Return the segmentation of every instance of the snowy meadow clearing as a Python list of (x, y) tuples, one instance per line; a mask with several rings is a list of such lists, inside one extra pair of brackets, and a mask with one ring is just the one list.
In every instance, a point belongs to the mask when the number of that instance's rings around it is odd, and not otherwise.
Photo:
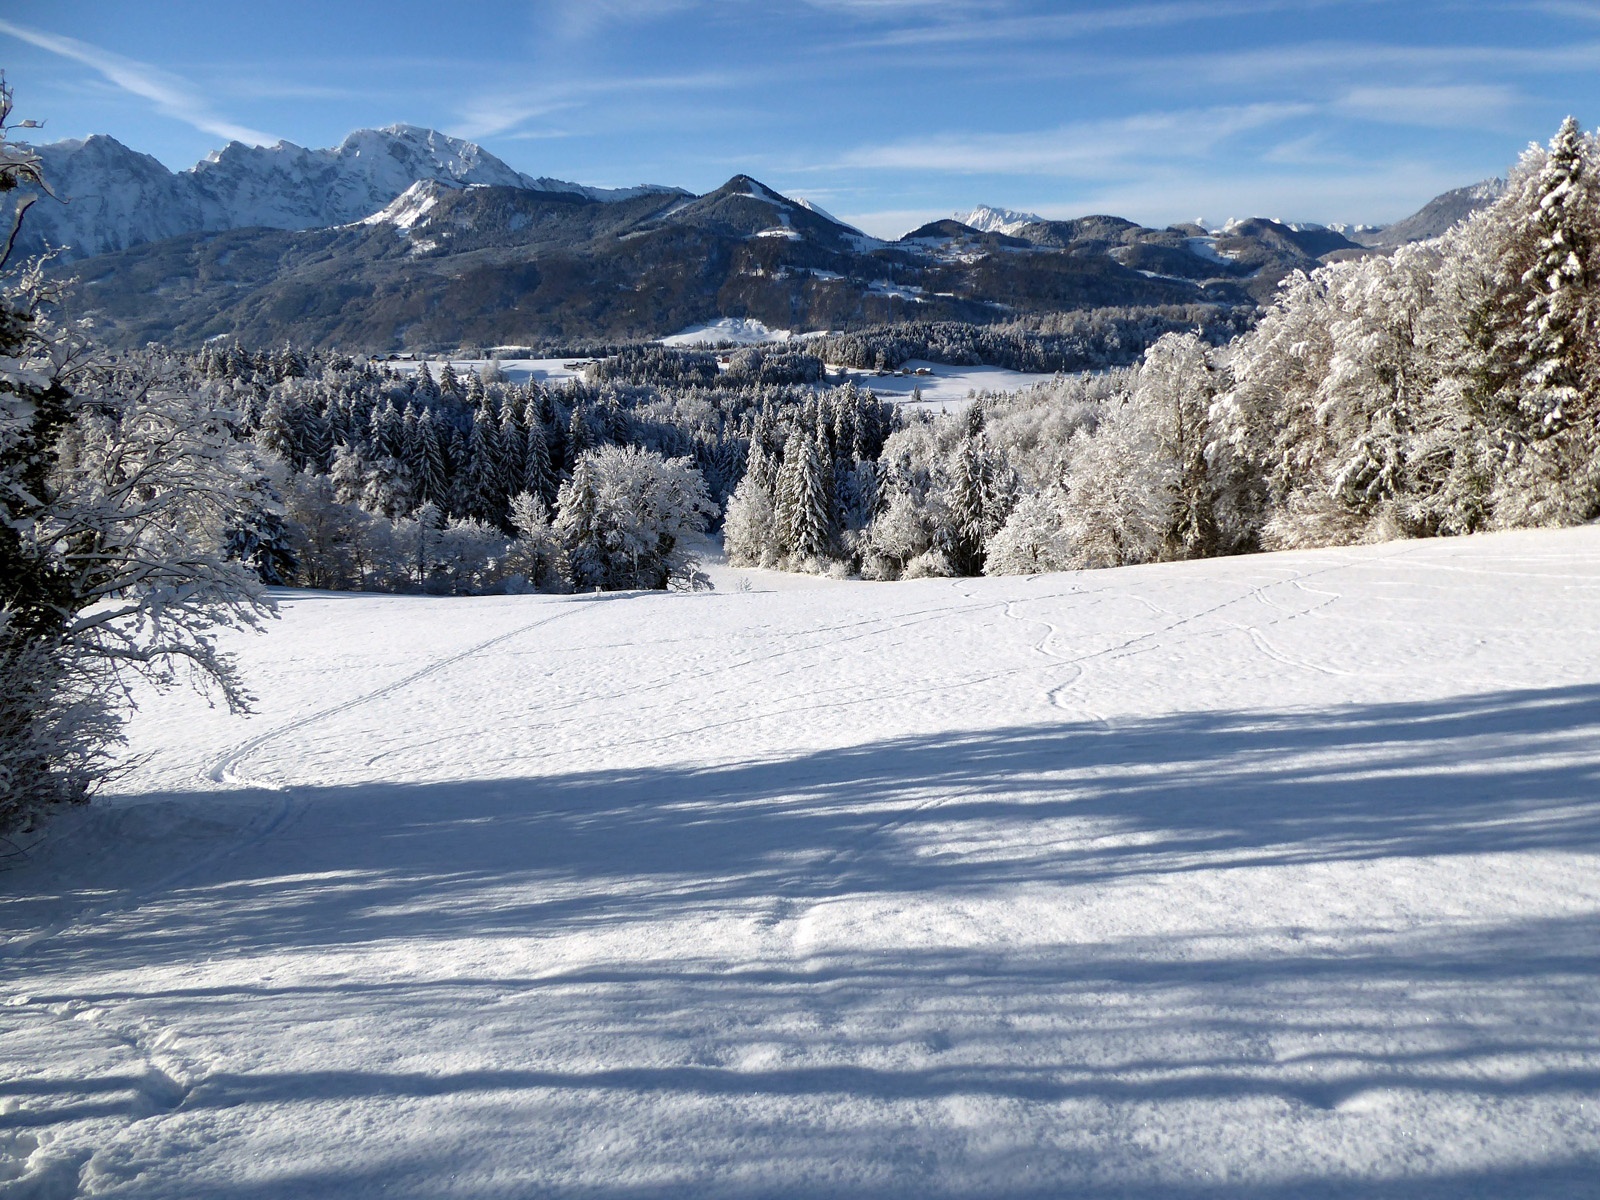
[(722, 570), (716, 593), (462, 599), (290, 592), (269, 634), (239, 641), (260, 714), (241, 721), (180, 694), (147, 699), (130, 732), (140, 765), (0, 877), (5, 942), (0, 1030), (0, 1195), (218, 1198), (619, 1196), (1582, 1197), (1600, 1185), (1600, 528), (1589, 527), (1014, 578), (860, 584)]

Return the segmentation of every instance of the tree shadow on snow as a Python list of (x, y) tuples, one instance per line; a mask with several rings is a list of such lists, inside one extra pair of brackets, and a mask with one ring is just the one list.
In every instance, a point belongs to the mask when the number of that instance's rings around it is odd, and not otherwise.
[[(97, 948), (107, 967), (237, 942), (258, 947), (348, 945), (376, 940), (531, 934), (778, 897), (801, 903), (867, 893), (978, 894), (1025, 883), (1096, 884), (1177, 876), (1197, 870), (1549, 849), (1587, 851), (1600, 846), (1600, 687), (1587, 686), (1317, 712), (1185, 714), (1116, 724), (1066, 723), (898, 739), (770, 761), (445, 783), (294, 789), (294, 812), (281, 831), (142, 903), (164, 908), (160, 920), (133, 924)], [(64, 942), (37, 948), (34, 957), (78, 951)], [(167, 851), (155, 842), (124, 851), (158, 856)], [(1063, 844), (1087, 828), (1095, 838)]]
[[(1600, 687), (1576, 687), (1314, 712), (1189, 714), (1108, 725), (1067, 723), (899, 739), (775, 761), (458, 783), (296, 790), (289, 819), (270, 836), (147, 898), (126, 919), (58, 936), (28, 952), (41, 975), (200, 961), (228, 954), (601, 933), (653, 918), (713, 913), (761, 927), (837, 897), (981, 898), (1026, 885), (1160, 883), (1195, 871), (1600, 847)], [(846, 1098), (871, 1104), (977, 1098), (1018, 1105), (1273, 1102), (1326, 1114), (1392, 1091), (1489, 1102), (1600, 1093), (1600, 967), (1592, 915), (1390, 930), (1356, 930), (1334, 947), (1289, 928), (1272, 948), (1225, 932), (986, 948), (825, 945), (809, 956), (742, 962), (666, 948), (580, 966), (277, 984), (269, 980), (146, 989), (86, 984), (38, 1003), (177, 1005), (317, 1022), (356, 1009), (402, 1021), (526, 1001), (548, 1014), (549, 1030), (607, 1029), (617, 1044), (656, 1048), (606, 1069), (320, 1070), (213, 1073), (181, 1098), (185, 1111), (263, 1104), (448, 1096), (490, 1112), (516, 1098), (671, 1098), (698, 1103)], [(1600, 1163), (1568, 1161), (1389, 1181), (1073, 1186), (1078, 1197), (1286, 1200), (1291, 1196), (1433, 1197), (1572, 1194)], [(303, 1178), (302, 1194), (451, 1194), (436, 1163)], [(28, 1102), (10, 1121), (36, 1126), (138, 1080), (76, 1081), (42, 1075), (23, 1082)], [(809, 1132), (812, 1151), (837, 1161), (884, 1152), (898, 1134), (865, 1126)], [(687, 1161), (658, 1188), (562, 1188), (571, 1197), (721, 1194)], [(842, 1184), (744, 1190), (747, 1195), (878, 1195), (883, 1188)], [(283, 1178), (213, 1191), (234, 1200), (288, 1194)], [(1061, 1195), (999, 1171), (994, 1188), (965, 1194)], [(936, 1163), (907, 1182), (904, 1194), (943, 1195)], [(775, 1048), (776, 1059), (753, 1066), (739, 1055), (753, 1043)], [(1508, 1075), (1491, 1066), (1507, 1059), (1544, 1065)], [(1273, 1048), (1278, 1033), (1298, 1047), (1290, 1061)], [(818, 1064), (822, 1044), (843, 1061)]]

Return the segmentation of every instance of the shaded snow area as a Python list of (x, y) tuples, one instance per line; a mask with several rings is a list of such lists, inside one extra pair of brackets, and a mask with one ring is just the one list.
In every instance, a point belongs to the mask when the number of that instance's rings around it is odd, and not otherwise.
[(5, 949), (0, 1022), (0, 1178), (8, 1196), (245, 1197), (1062, 1197), (1233, 1200), (1594, 1196), (1600, 1148), (1600, 527), (1020, 578), (764, 589), (765, 575), (713, 594), (458, 599), (292, 594), (269, 635), (239, 641), (261, 714), (242, 722), (178, 696), (147, 700), (130, 733), (145, 763), (1, 877)]

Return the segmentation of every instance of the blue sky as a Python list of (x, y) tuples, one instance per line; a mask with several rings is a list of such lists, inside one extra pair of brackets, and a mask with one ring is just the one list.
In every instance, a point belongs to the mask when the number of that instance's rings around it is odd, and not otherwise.
[(522, 171), (605, 186), (658, 181), (706, 191), (741, 170), (885, 236), (981, 202), (1061, 217), (1108, 211), (1148, 223), (1257, 214), (1308, 221), (1388, 221), (1408, 214), (1437, 192), (1503, 172), (1529, 140), (1545, 140), (1569, 111), (1590, 127), (1600, 122), (1600, 0), (1501, 3), (1418, 0), (1165, 0), (1057, 4), (1018, 0), (540, 0), (469, 3), (117, 3), (78, 0), (9, 0), (0, 16), (0, 60), (17, 95), (17, 116), (47, 119), (45, 141), (103, 131), (180, 169), (230, 138), (335, 145), (350, 129), (406, 121), (469, 137)]

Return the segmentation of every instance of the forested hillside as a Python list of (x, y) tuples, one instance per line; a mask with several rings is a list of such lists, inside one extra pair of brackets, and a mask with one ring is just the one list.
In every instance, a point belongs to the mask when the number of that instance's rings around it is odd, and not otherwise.
[[(1600, 233), (1595, 142), (1569, 121), (1548, 148), (1529, 152), (1499, 200), (1437, 240), (1293, 275), (1255, 327), (1242, 332), (1201, 309), (1064, 317), (1054, 326), (895, 325), (785, 346), (725, 351), (634, 347), (603, 356), (581, 381), (550, 387), (329, 357), (209, 348), (177, 369), (238, 413), (239, 428), (277, 463), (284, 511), (265, 520), (250, 552), (270, 577), (327, 586), (372, 587), (649, 586), (641, 576), (573, 569), (585, 539), (633, 544), (622, 516), (579, 517), (602, 446), (626, 447), (704, 487), (664, 537), (663, 563), (687, 531), (724, 513), (727, 550), (733, 562), (890, 579), (908, 575), (1031, 572), (1587, 520), (1600, 512), (1595, 332)], [(871, 395), (871, 378), (830, 386), (825, 361), (874, 370), (921, 356), (1028, 368), (1113, 362), (1130, 344), (1146, 347), (1136, 366), (1073, 376), (1012, 396), (981, 396), (962, 414), (898, 413)], [(1169, 331), (1187, 317), (1198, 331)]]

